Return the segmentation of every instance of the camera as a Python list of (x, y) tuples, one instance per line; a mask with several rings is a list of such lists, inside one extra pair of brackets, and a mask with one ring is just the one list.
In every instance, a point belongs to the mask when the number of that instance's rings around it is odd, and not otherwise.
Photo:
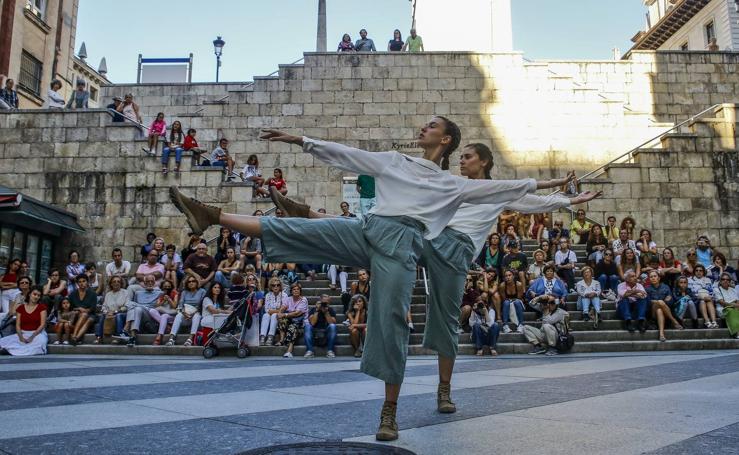
[(320, 302), (320, 305), (321, 309), (327, 309), (328, 307), (328, 303), (326, 302)]

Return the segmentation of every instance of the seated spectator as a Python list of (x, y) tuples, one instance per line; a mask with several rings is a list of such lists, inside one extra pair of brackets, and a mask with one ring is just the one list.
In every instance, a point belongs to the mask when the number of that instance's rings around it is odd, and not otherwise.
[(640, 232), (640, 238), (636, 241), (637, 251), (639, 251), (639, 257), (643, 266), (652, 262), (652, 257), (657, 258), (657, 262), (659, 262), (656, 243), (652, 241), (651, 232), (647, 229), (642, 229)]
[[(223, 307), (224, 295), (218, 294), (214, 302), (212, 293), (209, 299), (211, 307), (208, 311), (203, 304), (206, 297), (206, 290), (199, 286), (198, 280), (192, 276), (187, 276), (184, 281), (184, 290), (178, 295), (177, 310), (166, 346), (175, 346), (177, 337), (179, 330), (183, 323), (190, 326), (190, 336), (185, 342), (184, 346), (191, 346), (193, 343), (193, 338), (200, 326), (207, 327), (214, 329), (214, 325), (213, 314)], [(213, 306), (220, 303), (220, 307)]]
[(126, 119), (142, 124), (142, 119), (140, 114), (140, 110), (138, 104), (134, 102), (133, 94), (129, 93), (124, 96), (123, 102), (118, 106), (117, 111), (121, 113)]
[(496, 232), (505, 235), (507, 230), (507, 225), (514, 225), (514, 233), (515, 231), (515, 227), (518, 223), (519, 213), (515, 211), (506, 208), (500, 214), (498, 218), (498, 224)]
[[(145, 277), (150, 275), (155, 277), (156, 282), (154, 286), (158, 288), (164, 276), (165, 270), (163, 265), (159, 261), (159, 256), (157, 250), (151, 249), (148, 254), (145, 262), (139, 265), (136, 272), (136, 278), (138, 286), (143, 286), (143, 284)], [(139, 289), (133, 289), (133, 292), (137, 291)]]
[(17, 284), (20, 272), (21, 262), (20, 258), (14, 258), (8, 261), (5, 272), (1, 278), (0, 276), (0, 292), (1, 298), (0, 313), (8, 313), (9, 309), (10, 303), (18, 293)]
[(232, 180), (233, 169), (235, 164), (234, 160), (230, 155), (228, 149), (229, 141), (225, 138), (220, 139), (218, 147), (215, 148), (211, 154), (209, 165), (222, 167), (226, 172), (227, 180)]
[(488, 236), (488, 239), (482, 252), (477, 259), (477, 264), (484, 269), (495, 268), (497, 272), (500, 270), (502, 259), (504, 254), (501, 250), (501, 239), (500, 235), (496, 233), (493, 233)]
[(545, 259), (546, 256), (544, 250), (539, 249), (533, 252), (533, 256), (534, 262), (530, 265), (529, 265), (527, 278), (529, 283), (543, 275), (543, 270), (546, 264)]
[(213, 257), (207, 254), (207, 245), (204, 243), (199, 243), (196, 247), (196, 253), (188, 256), (183, 266), (186, 275), (195, 277), (198, 281), (199, 287), (203, 287), (212, 281), (215, 275), (217, 269), (217, 265)]
[(682, 264), (674, 257), (674, 251), (668, 247), (663, 249), (662, 254), (662, 259), (659, 263), (658, 270), (663, 282), (673, 289), (675, 286), (675, 282), (682, 272)]
[(257, 237), (245, 237), (242, 241), (240, 250), (241, 254), (240, 258), (243, 266), (245, 267), (249, 265), (253, 266), (257, 271), (261, 270), (262, 254), (262, 248), (261, 239)]
[(68, 289), (67, 282), (61, 278), (61, 272), (57, 269), (51, 269), (46, 283), (43, 288), (43, 293), (42, 302), (51, 310), (59, 305), (63, 297), (68, 296)]
[(227, 289), (231, 287), (232, 276), (238, 273), (241, 268), (241, 263), (237, 258), (233, 247), (228, 247), (226, 250), (226, 256), (220, 263), (216, 272), (215, 278), (216, 282), (219, 282), (223, 287)]
[(517, 320), (517, 331), (524, 334), (524, 308), (523, 304), (524, 290), (524, 284), (515, 280), (515, 271), (509, 269), (504, 272), (504, 280), (499, 287), (499, 292), (503, 300), (502, 304), (503, 332), (506, 333), (512, 332), (509, 325), (511, 321), (510, 315), (512, 306), (515, 312)]
[(674, 311), (675, 316), (681, 323), (684, 327), (684, 318), (686, 313), (690, 317), (693, 323), (693, 328), (698, 329), (698, 313), (694, 296), (688, 284), (688, 278), (684, 276), (681, 276), (677, 278), (673, 293)]
[(70, 293), (76, 289), (76, 277), (85, 272), (85, 267), (83, 263), (81, 263), (79, 254), (76, 250), (72, 250), (68, 255), (69, 264), (66, 266), (67, 282), (68, 288), (68, 293)]
[(367, 333), (367, 300), (364, 295), (358, 294), (352, 297), (350, 307), (346, 314), (347, 318), (345, 322), (350, 332), (350, 338), (351, 344), (354, 350), (354, 357), (359, 358), (362, 354), (362, 345)]
[(499, 292), (500, 282), (496, 268), (490, 268), (482, 273), (484, 289), (483, 290), (488, 296), (487, 302), (488, 306), (493, 308), (495, 312), (495, 316), (497, 317), (496, 323), (500, 326), (502, 326), (502, 312), (501, 308), (502, 304), (502, 300)]
[(535, 240), (539, 242), (544, 238), (548, 238), (548, 230), (545, 223), (547, 219), (546, 214), (532, 214), (530, 217), (530, 225), (528, 231), (529, 238)]
[(682, 274), (687, 277), (693, 276), (693, 271), (696, 265), (698, 265), (697, 254), (694, 248), (690, 248), (686, 254), (686, 261), (682, 265)]
[(143, 148), (144, 152), (151, 154), (155, 154), (158, 148), (158, 144), (160, 137), (165, 137), (166, 135), (167, 125), (164, 116), (164, 112), (159, 112), (156, 117), (151, 124), (149, 129), (148, 138), (148, 148)]
[(715, 283), (719, 282), (721, 276), (725, 273), (730, 276), (732, 284), (737, 284), (737, 274), (735, 269), (727, 264), (726, 258), (724, 254), (718, 251), (714, 251), (712, 259), (712, 265), (707, 268), (707, 274), (711, 279)]
[(161, 257), (159, 262), (164, 266), (164, 279), (172, 282), (175, 288), (179, 288), (178, 284), (184, 275), (183, 269), (183, 263), (181, 257), (176, 251), (176, 246), (173, 244), (168, 244), (165, 249), (166, 253)]
[(607, 223), (604, 229), (606, 239), (608, 243), (608, 248), (612, 247), (613, 241), (619, 238), (619, 229), (616, 225), (616, 220), (615, 216), (610, 215), (607, 219)]
[[(96, 328), (96, 344), (102, 344), (105, 335), (114, 334), (118, 335), (124, 333), (127, 313), (129, 309), (128, 305), (129, 301), (127, 292), (123, 287), (124, 280), (119, 276), (111, 276), (108, 285), (109, 290), (105, 294), (102, 306), (99, 323)], [(110, 328), (110, 332), (106, 334), (106, 320)], [(117, 344), (120, 340), (112, 340)]]
[[(634, 218), (628, 216), (623, 218), (620, 225), (619, 230), (619, 239), (634, 240), (634, 230), (636, 224)], [(621, 231), (625, 231), (625, 237), (621, 237)], [(616, 249), (614, 245), (614, 250)]]
[(342, 39), (339, 44), (337, 50), (337, 52), (354, 52), (355, 48), (350, 36), (350, 35), (345, 33), (342, 38)]
[(618, 267), (619, 275), (622, 281), (625, 281), (625, 273), (628, 271), (633, 271), (639, 278), (641, 275), (641, 266), (639, 262), (638, 257), (635, 253), (635, 251), (630, 248), (626, 248), (621, 256), (617, 257), (616, 260)]
[(113, 123), (117, 123), (124, 122), (125, 118), (118, 111), (118, 106), (122, 105), (123, 99), (117, 96), (112, 98), (113, 102), (105, 107), (110, 111), (115, 111), (113, 112), (108, 112), (111, 114)]
[(357, 216), (356, 214), (351, 212), (350, 209), (349, 204), (345, 201), (341, 201), (340, 206), (341, 214), (338, 216), (352, 218), (356, 218)]
[(713, 299), (713, 284), (710, 278), (706, 276), (706, 269), (702, 264), (698, 263), (693, 269), (693, 276), (688, 278), (688, 284), (695, 298), (698, 302), (699, 308), (704, 319), (706, 328), (718, 328), (716, 314), (716, 310)]
[(264, 313), (261, 318), (260, 331), (260, 338), (259, 340), (260, 346), (272, 346), (274, 342), (274, 338), (278, 324), (278, 316), (282, 311), (283, 301), (288, 297), (283, 290), (282, 282), (278, 278), (274, 277), (269, 280), (269, 288), (264, 298)]
[(393, 38), (388, 43), (387, 52), (401, 52), (405, 44), (402, 38), (401, 32), (397, 29), (393, 33)]
[(57, 78), (51, 81), (49, 90), (47, 92), (47, 99), (44, 105), (45, 108), (52, 109), (63, 109), (65, 106), (65, 101), (63, 95), (59, 92), (62, 88), (62, 84)]
[(696, 246), (695, 250), (697, 254), (697, 261), (707, 268), (712, 265), (712, 261), (713, 251), (710, 244), (710, 241), (707, 236), (702, 235), (698, 237), (696, 242)]
[(739, 339), (739, 296), (735, 288), (731, 286), (732, 278), (728, 273), (724, 272), (720, 277), (714, 293), (717, 313), (721, 315), (725, 320), (731, 337)]
[(64, 297), (58, 307), (56, 321), (54, 328), (57, 338), (53, 344), (56, 345), (69, 345), (76, 321), (78, 313), (72, 309), (72, 305), (69, 299)]
[[(195, 253), (196, 249), (199, 244), (206, 244), (206, 242), (202, 239), (200, 235), (192, 232), (188, 234), (189, 238), (188, 245), (182, 249), (180, 255), (182, 259), (183, 263), (187, 260), (190, 255)], [(207, 244), (206, 247), (207, 250)]]
[(289, 358), (293, 357), (292, 353), (295, 341), (303, 328), (305, 316), (308, 309), (308, 304), (307, 300), (302, 294), (302, 286), (298, 283), (293, 283), (290, 288), (290, 296), (284, 297), (280, 315), (278, 313), (278, 328), (281, 340), (277, 345), (280, 346), (287, 345), (287, 350), (282, 357)]
[(469, 318), (475, 303), (478, 299), (481, 293), (484, 292), (484, 281), (480, 280), (476, 272), (470, 271), (467, 275), (465, 283), (465, 287), (460, 306), (461, 312), (460, 311), (459, 327), (460, 325), (459, 333), (462, 333), (462, 327), (464, 327)]
[(519, 242), (515, 241), (509, 241), (508, 246), (509, 252), (504, 257), (502, 261), (502, 268), (505, 270), (512, 270), (516, 272), (515, 279), (523, 285), (524, 289), (527, 283), (526, 278), (526, 274), (528, 267), (528, 261), (526, 255), (520, 251)]
[(146, 244), (142, 245), (140, 252), (142, 262), (146, 261), (148, 254), (154, 247), (154, 243), (157, 238), (156, 233), (151, 232), (146, 235)]
[(21, 264), (19, 271), (19, 276), (29, 276), (30, 278), (30, 268), (27, 261), (22, 261)]
[[(3, 310), (0, 314), (0, 338), (4, 334), (6, 335), (15, 333), (15, 318), (16, 310), (19, 306), (24, 304), (29, 293), (33, 286), (31, 278), (27, 276), (19, 276), (17, 280), (17, 293), (9, 303), (7, 308), (3, 308)], [(54, 317), (53, 308), (46, 311)], [(41, 303), (44, 303), (42, 296)]]
[(93, 325), (98, 321), (97, 312), (97, 296), (89, 287), (89, 281), (86, 275), (83, 273), (76, 277), (76, 289), (69, 294), (69, 299), (72, 305), (72, 309), (77, 312), (78, 316), (72, 332), (72, 344), (78, 344), (82, 343), (84, 336)]
[(645, 260), (645, 264), (641, 269), (640, 281), (646, 284), (648, 281), (648, 276), (651, 271), (656, 271), (659, 273), (659, 255), (645, 254), (647, 255), (642, 255), (642, 259)]
[(202, 148), (200, 148), (196, 138), (197, 131), (193, 128), (187, 129), (187, 134), (184, 139), (183, 148), (184, 151), (188, 151), (192, 153), (192, 162), (193, 166), (200, 166), (201, 155), (207, 151)]
[(603, 253), (608, 247), (608, 242), (602, 232), (602, 229), (600, 225), (594, 224), (591, 228), (588, 236), (588, 240), (586, 243), (586, 251), (588, 255), (588, 264), (593, 267), (603, 260)]
[(45, 330), (47, 315), (47, 307), (40, 302), (42, 295), (42, 289), (39, 287), (34, 287), (28, 294), (26, 300), (23, 305), (18, 306), (16, 310), (16, 333), (0, 338), (0, 350), (14, 356), (19, 356), (42, 355), (47, 353), (47, 347), (48, 337)]
[(558, 355), (556, 348), (559, 333), (567, 333), (567, 321), (570, 315), (559, 306), (556, 300), (545, 300), (536, 303), (540, 312), (546, 314), (542, 319), (542, 324), (541, 329), (529, 325), (525, 326), (524, 334), (528, 342), (532, 344), (532, 348), (529, 355), (544, 354), (548, 356)]
[(235, 237), (230, 229), (226, 227), (221, 227), (219, 233), (216, 243), (216, 253), (214, 259), (218, 265), (221, 261), (226, 258), (226, 250), (229, 248), (236, 248), (237, 242)]
[(622, 229), (619, 233), (619, 238), (613, 241), (612, 248), (614, 252), (615, 256), (615, 260), (617, 264), (620, 262), (620, 259), (626, 249), (630, 249), (636, 253), (637, 259), (640, 253), (636, 246), (636, 244), (634, 241), (627, 238), (628, 232)]
[(287, 184), (283, 177), (283, 173), (280, 168), (276, 168), (273, 172), (273, 177), (267, 181), (267, 187), (275, 187), (277, 191), (283, 195), (283, 196), (287, 195), (288, 191)]
[[(357, 273), (357, 281), (352, 282), (349, 290), (351, 296), (355, 296), (359, 294), (363, 295), (369, 303), (371, 289), (370, 276), (369, 272), (365, 269), (359, 269)], [(344, 306), (345, 314), (349, 307), (349, 300), (348, 295), (342, 293), (342, 302)], [(341, 274), (339, 274), (340, 283), (341, 281)]]
[(584, 209), (578, 209), (576, 213), (576, 218), (572, 222), (570, 226), (570, 232), (572, 240), (575, 244), (586, 244), (588, 240), (590, 230), (592, 226), (590, 222), (586, 220), (586, 215)]
[(155, 251), (157, 254), (157, 260), (161, 260), (161, 258), (165, 256), (166, 252), (165, 247), (165, 241), (162, 237), (158, 237), (153, 241), (151, 251)]
[(265, 183), (265, 180), (262, 176), (259, 167), (257, 155), (253, 154), (248, 157), (247, 162), (241, 174), (241, 178), (245, 181), (251, 183), (254, 189), (253, 196), (269, 197), (269, 191), (263, 187)]
[(130, 279), (131, 266), (130, 262), (123, 260), (123, 254), (121, 248), (114, 248), (112, 251), (112, 257), (113, 261), (107, 264), (105, 270), (105, 274), (107, 279), (117, 276), (121, 278), (123, 283), (124, 289), (128, 283), (129, 277)]
[(660, 282), (660, 277), (658, 271), (651, 270), (648, 277), (649, 283), (644, 287), (647, 294), (647, 299), (651, 306), (651, 312), (652, 318), (656, 320), (659, 333), (659, 341), (663, 342), (667, 340), (664, 333), (666, 319), (672, 323), (673, 327), (679, 330), (683, 329), (682, 325), (678, 322), (674, 315), (675, 306), (671, 291), (668, 286)]
[(643, 333), (646, 331), (646, 313), (648, 304), (646, 292), (642, 285), (637, 282), (637, 274), (631, 270), (625, 271), (625, 281), (618, 286), (618, 296), (617, 315), (626, 322), (628, 331), (632, 333), (637, 329), (633, 319), (638, 320), (638, 330)]
[(556, 250), (557, 246), (562, 238), (569, 239), (570, 237), (570, 230), (563, 228), (563, 220), (555, 220), (552, 228), (549, 233), (549, 240), (552, 250)]
[(548, 263), (553, 262), (553, 257), (552, 246), (549, 241), (548, 239), (542, 239), (540, 243), (539, 244), (539, 249), (543, 251), (545, 255), (544, 260), (545, 263)]
[(537, 302), (542, 300), (555, 301), (559, 305), (567, 295), (567, 290), (564, 283), (555, 277), (555, 267), (549, 264), (544, 267), (542, 276), (531, 283), (525, 295), (529, 300), (529, 306), (533, 308), (546, 308), (546, 305), (536, 305)]
[(309, 358), (314, 357), (314, 343), (319, 346), (325, 345), (327, 349), (327, 358), (335, 358), (334, 348), (337, 330), (336, 327), (336, 312), (330, 307), (331, 298), (328, 294), (323, 294), (320, 299), (309, 311), (304, 326), (304, 339), (307, 349), (304, 357)]
[(495, 310), (488, 307), (482, 295), (475, 304), (468, 323), (472, 330), (472, 339), (476, 347), (476, 355), (481, 357), (484, 353), (484, 346), (489, 347), (491, 356), (497, 356), (496, 346), (500, 331), (500, 327), (495, 321)]
[(96, 272), (96, 266), (94, 262), (88, 262), (85, 266), (85, 274), (87, 275), (89, 283), (89, 289), (94, 292), (101, 299), (104, 294), (105, 290), (105, 284), (101, 275)]
[(7, 77), (4, 88), (0, 89), (0, 110), (18, 109), (19, 105), (19, 99), (17, 95), (17, 91), (13, 88), (15, 83), (13, 79)]
[(505, 227), (505, 232), (501, 239), (501, 244), (503, 248), (504, 254), (508, 254), (510, 252), (510, 248), (511, 242), (519, 243), (519, 237), (516, 232), (516, 228), (514, 224), (510, 224)]
[(375, 45), (372, 39), (367, 38), (367, 32), (364, 28), (359, 31), (360, 38), (355, 44), (355, 50), (359, 52), (375, 52), (376, 50)]
[(143, 287), (135, 292), (132, 300), (133, 304), (130, 307), (127, 313), (127, 324), (130, 324), (130, 336), (127, 343), (128, 347), (133, 347), (137, 345), (137, 335), (140, 330), (142, 322), (146, 322), (152, 319), (149, 310), (154, 308), (163, 292), (157, 287), (157, 278), (152, 274), (144, 276), (143, 283)]
[(168, 139), (165, 143), (162, 154), (162, 172), (165, 176), (168, 172), (168, 166), (170, 154), (173, 150), (175, 153), (175, 167), (174, 172), (179, 174), (182, 155), (184, 150), (183, 146), (185, 138), (180, 121), (174, 121), (172, 125)]
[(582, 277), (584, 278), (577, 283), (575, 288), (578, 295), (578, 306), (582, 311), (582, 317), (583, 321), (590, 321), (590, 309), (591, 303), (593, 308), (593, 328), (597, 329), (600, 320), (601, 304), (600, 300), (601, 290), (600, 283), (593, 278), (593, 269), (586, 265), (582, 270)]
[(575, 252), (569, 249), (569, 240), (565, 238), (560, 240), (559, 243), (560, 249), (555, 254), (554, 260), (558, 275), (566, 284), (570, 292), (574, 292), (574, 281), (577, 258)]
[(164, 279), (161, 283), (161, 293), (159, 297), (148, 311), (151, 318), (159, 324), (157, 334), (152, 344), (156, 346), (161, 345), (163, 336), (165, 334), (168, 323), (174, 320), (177, 313), (178, 299), (178, 294), (172, 282)]
[[(251, 271), (247, 271), (246, 280), (246, 286), (244, 286), (244, 276), (238, 273), (232, 274), (232, 285), (226, 293), (226, 302), (227, 308), (233, 310), (240, 304), (244, 303), (238, 310), (238, 317), (246, 322), (247, 327), (242, 333), (240, 340), (241, 346), (259, 346), (259, 334), (260, 330), (259, 319), (259, 315), (263, 308), (264, 304), (264, 294), (259, 288), (259, 282), (256, 275)], [(247, 314), (252, 318), (250, 323), (248, 319), (244, 319)]]
[(76, 85), (76, 89), (73, 93), (66, 105), (66, 109), (87, 109), (89, 106), (89, 101), (90, 95), (89, 91), (85, 89), (86, 85), (85, 81), (78, 79)]
[(602, 293), (602, 297), (611, 300), (616, 300), (617, 289), (620, 279), (618, 267), (614, 260), (614, 252), (607, 248), (603, 253), (603, 260), (594, 267), (594, 275), (598, 278)]

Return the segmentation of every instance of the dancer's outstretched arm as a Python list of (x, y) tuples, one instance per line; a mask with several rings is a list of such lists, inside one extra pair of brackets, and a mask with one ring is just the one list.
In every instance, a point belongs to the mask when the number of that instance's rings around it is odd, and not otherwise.
[(474, 204), (481, 204), (510, 203), (518, 200), (523, 197), (528, 193), (532, 193), (539, 189), (543, 189), (561, 186), (576, 178), (574, 171), (570, 171), (565, 178), (537, 181), (533, 179), (513, 180), (464, 179), (460, 178), (463, 202)]
[(516, 211), (527, 214), (538, 213), (547, 213), (565, 207), (585, 203), (602, 195), (602, 192), (598, 192), (586, 191), (577, 196), (569, 198), (560, 193), (553, 194), (544, 196), (529, 194), (514, 202), (506, 205), (506, 209)]

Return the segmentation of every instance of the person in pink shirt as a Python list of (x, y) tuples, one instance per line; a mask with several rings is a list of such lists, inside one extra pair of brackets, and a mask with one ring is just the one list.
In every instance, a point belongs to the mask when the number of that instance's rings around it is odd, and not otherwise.
[(164, 112), (159, 112), (154, 120), (151, 125), (149, 130), (148, 141), (148, 148), (143, 149), (146, 153), (155, 154), (157, 149), (158, 145), (159, 138), (166, 135), (166, 129), (167, 125), (164, 119)]
[(156, 287), (159, 288), (165, 272), (164, 265), (158, 262), (159, 258), (156, 250), (150, 250), (147, 256), (147, 262), (140, 264), (136, 272), (136, 278), (139, 285), (143, 285), (144, 277), (148, 275), (154, 275), (156, 282)]
[(617, 314), (626, 322), (628, 331), (632, 333), (637, 329), (634, 323), (635, 316), (639, 323), (639, 331), (643, 333), (646, 331), (646, 313), (648, 304), (646, 291), (642, 285), (637, 282), (637, 274), (632, 270), (627, 270), (624, 275), (625, 281), (619, 284), (617, 290), (618, 297)]

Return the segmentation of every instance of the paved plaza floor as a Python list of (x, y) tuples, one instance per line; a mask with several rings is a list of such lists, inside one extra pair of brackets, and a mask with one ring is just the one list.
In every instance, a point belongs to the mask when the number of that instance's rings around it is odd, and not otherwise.
[[(211, 360), (190, 357), (94, 356), (51, 355), (33, 358), (0, 358), (0, 454), (231, 454), (268, 445), (328, 441), (373, 442), (383, 395), (383, 384), (358, 372), (359, 362), (353, 359), (328, 359), (222, 358)], [(458, 360), (452, 385), (457, 414), (439, 415), (435, 409), (437, 375), (434, 357), (413, 357), (409, 360), (398, 413), (401, 436), (394, 444), (418, 454), (716, 454), (739, 454), (739, 351), (684, 351), (678, 352), (564, 355), (552, 358), (537, 356), (463, 357)]]

